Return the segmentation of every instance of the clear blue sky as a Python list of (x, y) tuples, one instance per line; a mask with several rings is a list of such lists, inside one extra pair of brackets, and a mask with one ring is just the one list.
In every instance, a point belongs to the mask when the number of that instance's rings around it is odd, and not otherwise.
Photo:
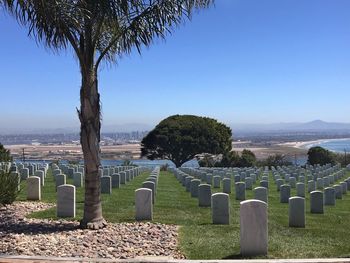
[[(262, 123), (306, 121), (317, 119), (339, 122), (350, 122), (350, 0), (217, 0), (215, 6), (195, 14), (191, 22), (187, 22), (167, 37), (166, 41), (158, 40), (149, 48), (144, 48), (141, 57), (136, 53), (121, 59), (116, 66), (105, 66), (100, 69), (99, 79), (104, 125), (135, 123), (155, 124), (171, 114), (194, 114), (212, 117), (226, 123)], [(21, 129), (31, 127), (50, 128), (79, 126), (75, 108), (79, 106), (80, 75), (77, 63), (70, 51), (55, 54), (27, 37), (27, 30), (19, 26), (13, 18), (0, 11), (0, 59), (1, 84), (0, 125)]]

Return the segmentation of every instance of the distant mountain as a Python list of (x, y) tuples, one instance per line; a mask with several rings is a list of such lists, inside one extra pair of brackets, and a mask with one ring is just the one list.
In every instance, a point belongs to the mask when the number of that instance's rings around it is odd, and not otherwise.
[(298, 125), (292, 128), (295, 128), (293, 129), (310, 130), (350, 130), (350, 123), (341, 123), (331, 122), (327, 122), (320, 120), (315, 120), (310, 122), (309, 122)]
[(345, 123), (327, 122), (320, 120), (314, 120), (314, 121), (303, 123), (283, 123), (261, 124), (232, 124), (231, 127), (234, 132), (259, 132), (280, 131), (336, 131), (350, 131), (350, 123)]

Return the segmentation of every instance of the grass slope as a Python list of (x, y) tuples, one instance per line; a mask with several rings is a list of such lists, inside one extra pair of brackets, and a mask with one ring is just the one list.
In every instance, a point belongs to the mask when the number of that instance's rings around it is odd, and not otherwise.
[[(198, 199), (191, 197), (173, 175), (167, 172), (162, 172), (159, 181), (154, 212), (154, 222), (180, 225), (180, 249), (189, 259), (201, 259), (240, 258), (239, 251), (239, 201), (234, 200), (234, 186), (230, 199), (231, 212), (230, 225), (224, 226), (211, 224), (211, 208), (198, 208)], [(303, 258), (326, 257), (350, 257), (350, 246), (348, 239), (350, 232), (348, 225), (350, 218), (350, 193), (344, 196), (342, 200), (337, 200), (335, 207), (325, 207), (325, 215), (309, 214), (309, 193), (306, 199), (306, 228), (302, 229), (288, 227), (288, 204), (279, 204), (279, 195), (271, 176), (270, 183), (268, 217), (269, 215), (269, 243), (268, 258)], [(120, 189), (113, 189), (112, 195), (102, 194), (104, 216), (110, 222), (129, 222), (134, 221), (134, 192), (149, 175), (143, 174), (126, 185), (122, 185)], [(55, 202), (56, 198), (52, 177), (49, 171), (42, 193), (43, 202)], [(79, 188), (77, 192), (77, 220), (81, 219), (83, 207), (83, 189)], [(56, 209), (52, 208), (48, 210), (34, 213), (29, 216), (37, 218), (55, 218)], [(249, 189), (246, 194), (247, 199), (253, 198), (253, 192)], [(25, 188), (18, 199), (25, 200)], [(292, 196), (296, 194), (296, 189), (292, 189)], [(221, 189), (212, 189), (213, 194)]]

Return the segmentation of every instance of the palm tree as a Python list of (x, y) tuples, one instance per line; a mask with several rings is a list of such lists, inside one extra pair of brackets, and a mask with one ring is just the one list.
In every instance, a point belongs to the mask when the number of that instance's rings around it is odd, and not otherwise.
[(44, 45), (57, 51), (71, 47), (79, 63), (81, 73), (80, 106), (77, 110), (81, 125), (80, 137), (83, 153), (86, 176), (85, 181), (85, 192), (84, 215), (80, 226), (84, 228), (98, 229), (107, 225), (102, 215), (102, 211), (100, 195), (100, 180), (98, 172), (100, 165), (100, 133), (101, 121), (100, 98), (98, 90), (98, 68), (102, 61), (114, 63), (125, 53), (129, 53), (135, 48), (139, 53), (143, 45), (148, 47), (155, 38), (163, 38), (175, 27), (183, 22), (186, 18), (190, 18), (194, 10), (207, 7), (212, 4), (213, 0), (0, 0), (5, 7), (20, 23), (28, 28), (29, 34)]

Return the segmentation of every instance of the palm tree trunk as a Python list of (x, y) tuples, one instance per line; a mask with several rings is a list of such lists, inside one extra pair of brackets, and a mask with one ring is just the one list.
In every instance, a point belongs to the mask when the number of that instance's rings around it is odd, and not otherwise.
[(100, 129), (101, 125), (100, 118), (100, 96), (98, 92), (97, 73), (91, 66), (89, 70), (82, 70), (82, 85), (80, 93), (81, 107), (78, 112), (81, 124), (81, 131), (80, 138), (84, 157), (85, 175), (85, 191), (84, 214), (81, 224), (81, 228), (98, 229), (102, 228), (107, 225), (102, 214), (102, 210), (100, 190), (100, 177), (99, 173), (100, 163)]

